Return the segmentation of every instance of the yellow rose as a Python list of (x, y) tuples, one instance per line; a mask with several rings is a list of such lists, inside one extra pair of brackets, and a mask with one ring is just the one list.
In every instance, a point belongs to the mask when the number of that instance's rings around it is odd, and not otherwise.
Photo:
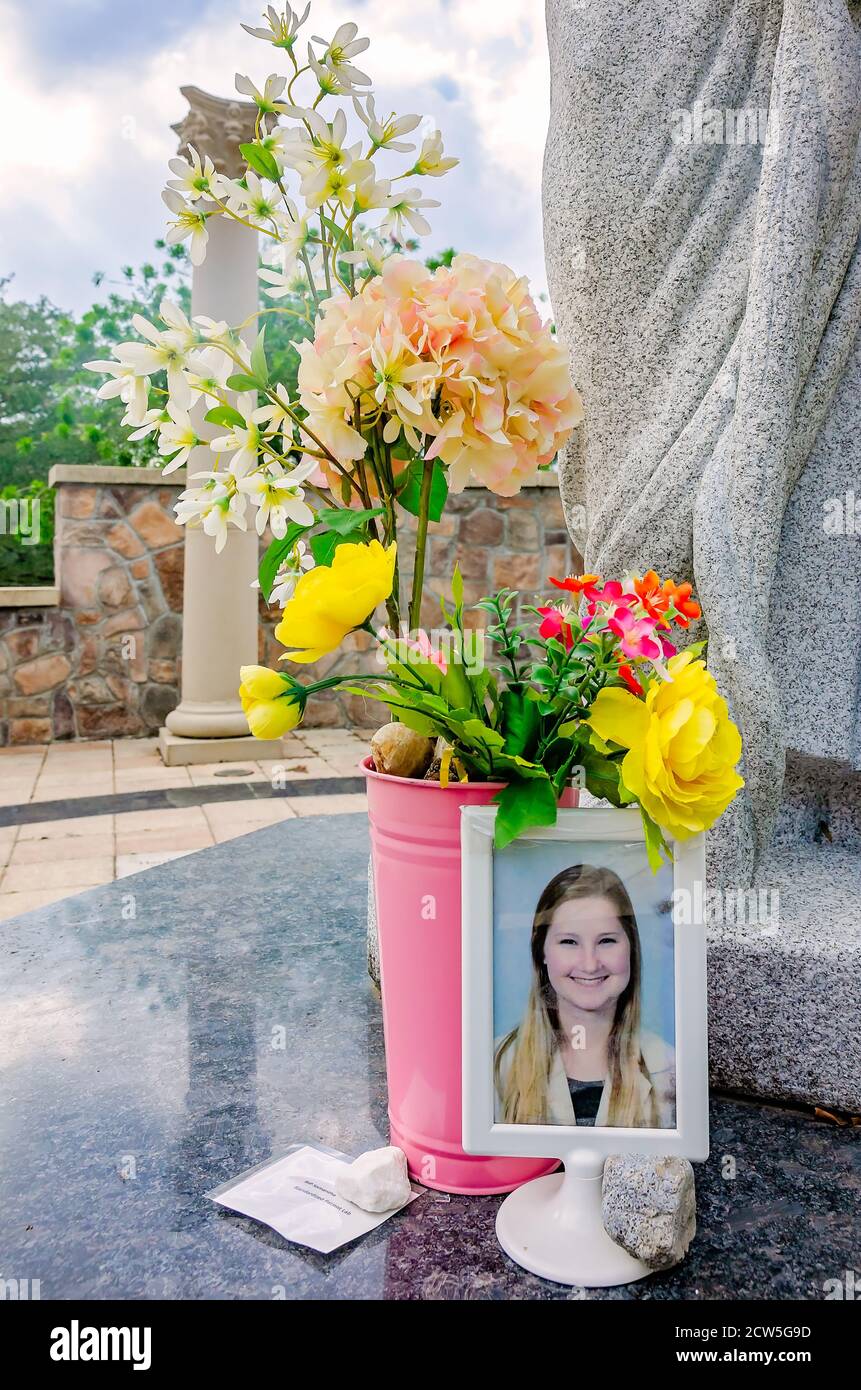
[(251, 733), (258, 739), (271, 740), (278, 739), (299, 723), (302, 712), (299, 704), (290, 697), (284, 678), (278, 673), (261, 666), (250, 665), (241, 667), (240, 700), (246, 715)]
[(712, 677), (702, 661), (694, 660), (689, 651), (672, 656), (667, 665), (672, 681), (653, 684), (642, 701), (625, 689), (614, 687), (599, 692), (587, 722), (599, 737), (629, 749), (621, 765), (622, 779), (657, 825), (681, 841), (710, 828), (745, 783), (733, 769), (741, 756), (741, 738)]
[(300, 663), (310, 663), (336, 648), (350, 631), (360, 626), (392, 592), (397, 547), (393, 544), (386, 549), (376, 540), (366, 544), (341, 543), (335, 551), (331, 566), (318, 566), (301, 576), (275, 631), (276, 639), (285, 646), (299, 649), (286, 653), (285, 658)]

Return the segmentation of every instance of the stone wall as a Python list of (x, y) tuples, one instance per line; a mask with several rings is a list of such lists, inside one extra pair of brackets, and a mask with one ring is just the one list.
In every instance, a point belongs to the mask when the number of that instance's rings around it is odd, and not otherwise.
[(0, 743), (25, 744), (61, 739), (90, 739), (151, 734), (178, 702), (178, 665), (182, 620), (183, 538), (171, 515), (177, 488), (165, 485), (158, 470), (95, 468), (57, 468), (52, 479), (57, 487), (55, 559), (58, 606), (0, 609)]
[[(51, 478), (56, 487), (56, 604), (0, 607), (0, 745), (42, 743), (57, 739), (94, 739), (155, 734), (179, 700), (184, 549), (182, 532), (172, 517), (178, 489), (186, 484), (183, 472), (164, 479), (158, 471), (95, 467), (55, 468)], [(570, 546), (555, 485), (529, 488), (513, 499), (498, 499), (478, 488), (452, 498), (442, 522), (431, 531), (422, 621), (428, 628), (440, 624), (439, 598), (446, 590), (455, 562), (461, 566), (467, 604), (504, 585), (532, 592), (545, 587), (548, 574), (567, 574), (579, 563)], [(332, 692), (310, 703), (305, 722), (312, 727), (376, 723), (378, 708), (360, 698)], [(358, 634), (305, 675), (377, 669), (367, 635)], [(261, 663), (275, 666), (283, 650), (273, 637), (279, 613), (260, 602), (259, 655)]]

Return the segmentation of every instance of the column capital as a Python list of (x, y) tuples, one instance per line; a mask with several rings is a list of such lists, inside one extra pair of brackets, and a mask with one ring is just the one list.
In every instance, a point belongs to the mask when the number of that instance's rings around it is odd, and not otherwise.
[(184, 154), (187, 145), (193, 146), (201, 156), (209, 156), (218, 172), (232, 178), (238, 178), (244, 173), (245, 165), (239, 151), (239, 144), (254, 140), (257, 109), (256, 104), (212, 95), (195, 86), (183, 86), (180, 90), (189, 103), (189, 110), (182, 120), (171, 126), (180, 138), (179, 153)]

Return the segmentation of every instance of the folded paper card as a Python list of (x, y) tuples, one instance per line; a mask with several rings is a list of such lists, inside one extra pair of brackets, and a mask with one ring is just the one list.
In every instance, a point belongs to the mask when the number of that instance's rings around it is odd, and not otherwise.
[[(340, 1168), (353, 1162), (349, 1155), (315, 1144), (292, 1145), (284, 1156), (257, 1166), (206, 1194), (212, 1200), (227, 1208), (262, 1222), (289, 1240), (323, 1253), (328, 1253), (373, 1230), (401, 1207), (379, 1212), (367, 1212), (336, 1193), (336, 1177)], [(404, 1206), (422, 1194), (422, 1189), (413, 1185)]]

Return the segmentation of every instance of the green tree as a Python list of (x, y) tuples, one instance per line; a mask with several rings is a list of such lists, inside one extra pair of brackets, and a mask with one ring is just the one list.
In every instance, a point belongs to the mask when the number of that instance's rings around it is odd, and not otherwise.
[(96, 395), (103, 379), (83, 368), (86, 361), (111, 357), (113, 345), (138, 336), (131, 323), (135, 313), (154, 319), (162, 299), (168, 294), (187, 310), (189, 306), (188, 261), (186, 250), (157, 243), (161, 264), (145, 264), (137, 270), (125, 266), (117, 283), (109, 281), (101, 272), (93, 276), (94, 285), (105, 292), (81, 317), (62, 311), (43, 297), (33, 304), (9, 299), (10, 279), (0, 282), (0, 485), (45, 481), (54, 463), (104, 463), (134, 466), (151, 462), (158, 450), (152, 436), (135, 443), (128, 441), (129, 430), (121, 422), (125, 407), (118, 399), (102, 400)]

